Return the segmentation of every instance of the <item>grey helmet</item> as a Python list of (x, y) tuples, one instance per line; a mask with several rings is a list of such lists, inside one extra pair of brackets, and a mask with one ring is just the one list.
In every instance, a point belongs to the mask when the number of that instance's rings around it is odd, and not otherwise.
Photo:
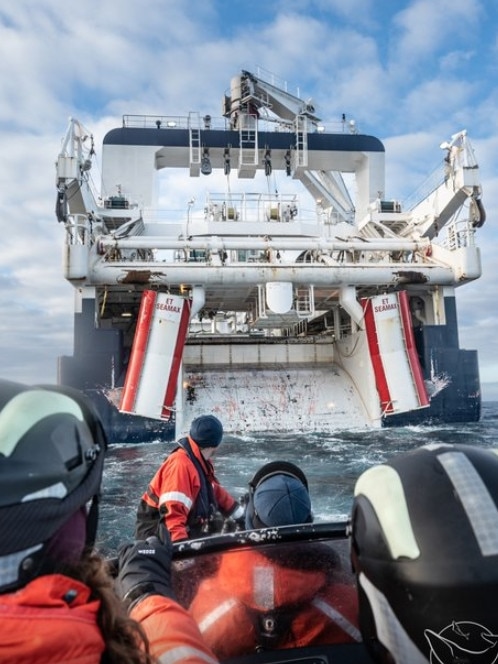
[(4, 380), (0, 380), (0, 541), (0, 593), (24, 584), (37, 567), (36, 559), (42, 557), (42, 548), (77, 511), (89, 505), (86, 527), (87, 546), (93, 545), (97, 524), (97, 506), (107, 442), (100, 418), (93, 406), (79, 391), (57, 386), (29, 386)]
[(465, 445), (432, 444), (393, 458), (364, 472), (356, 482), (352, 513), (351, 555), (359, 592), (360, 626), (365, 644), (376, 662), (395, 664), (449, 664), (479, 661), (488, 664), (498, 661), (498, 613), (495, 608), (498, 591), (498, 455), (493, 451)]

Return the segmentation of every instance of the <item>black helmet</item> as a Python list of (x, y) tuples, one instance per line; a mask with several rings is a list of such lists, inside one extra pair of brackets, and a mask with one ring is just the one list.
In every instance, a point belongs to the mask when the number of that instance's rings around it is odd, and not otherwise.
[(28, 386), (0, 379), (0, 592), (22, 585), (19, 569), (32, 569), (36, 565), (30, 560), (39, 555), (44, 544), (79, 510), (92, 501), (86, 528), (88, 545), (93, 544), (97, 524), (96, 505), (101, 481), (106, 441), (101, 422), (91, 403), (79, 391), (57, 386)]
[(312, 521), (311, 504), (307, 480), (302, 470), (292, 463), (284, 461), (275, 461), (267, 464), (258, 471), (249, 483), (249, 494), (245, 520), (247, 529), (298, 524)]
[(433, 444), (394, 458), (363, 473), (356, 483), (352, 515), (351, 557), (358, 583), (361, 629), (364, 641), (376, 661), (403, 664), (484, 662), (488, 664), (498, 661), (498, 612), (495, 607), (498, 590), (498, 455), (492, 451), (461, 445)]

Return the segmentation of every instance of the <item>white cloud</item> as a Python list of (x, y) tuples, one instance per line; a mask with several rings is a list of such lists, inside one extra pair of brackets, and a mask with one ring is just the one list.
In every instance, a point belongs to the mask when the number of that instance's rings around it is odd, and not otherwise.
[(479, 23), (481, 12), (480, 3), (476, 0), (439, 0), (435, 3), (431, 0), (417, 0), (409, 4), (393, 18), (393, 27), (399, 29), (394, 32), (394, 48), (391, 52), (392, 59), (406, 67), (415, 66), (420, 62), (426, 62), (446, 48), (448, 43), (454, 49), (455, 44), (465, 43), (472, 31)]

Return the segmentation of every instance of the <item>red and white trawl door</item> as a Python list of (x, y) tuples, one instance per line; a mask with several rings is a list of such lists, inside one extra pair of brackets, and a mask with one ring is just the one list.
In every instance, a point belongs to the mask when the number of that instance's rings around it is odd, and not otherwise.
[(146, 290), (143, 294), (132, 348), (119, 408), (121, 412), (134, 414), (157, 419), (170, 420), (176, 395), (178, 378), (190, 318), (191, 300), (180, 296)]
[(429, 406), (429, 401), (417, 352), (412, 327), (408, 296), (406, 290), (361, 300), (364, 313), (364, 318), (370, 356), (383, 415), (406, 412)]

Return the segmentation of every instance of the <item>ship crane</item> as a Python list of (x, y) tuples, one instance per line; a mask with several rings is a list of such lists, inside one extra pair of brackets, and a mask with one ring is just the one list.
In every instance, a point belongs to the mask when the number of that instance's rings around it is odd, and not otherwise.
[[(76, 118), (70, 118), (68, 127), (62, 142), (61, 149), (57, 159), (56, 168), (56, 185), (57, 189), (56, 214), (58, 221), (68, 223), (68, 214), (87, 216), (89, 210), (95, 210), (97, 205), (91, 189), (88, 185), (89, 176), (88, 174), (92, 166), (92, 159), (95, 154), (93, 136)], [(67, 201), (71, 201), (70, 207)]]
[(252, 115), (258, 117), (261, 108), (269, 110), (275, 115), (278, 121), (291, 125), (295, 123), (297, 118), (307, 118), (315, 125), (321, 120), (315, 114), (315, 110), (311, 99), (305, 101), (299, 97), (290, 93), (286, 90), (280, 88), (248, 71), (242, 71), (240, 75), (233, 78), (231, 82), (231, 95), (224, 98), (224, 117), (231, 117), (232, 127), (236, 127), (239, 114)]
[(223, 98), (223, 115), (230, 119), (231, 128), (239, 131), (242, 151), (239, 163), (239, 177), (254, 177), (256, 170), (255, 158), (259, 146), (257, 137), (258, 121), (263, 119), (262, 110), (266, 121), (277, 123), (295, 134), (294, 142), (285, 155), (285, 167), (288, 175), (298, 179), (327, 216), (352, 224), (354, 219), (355, 208), (341, 173), (323, 168), (310, 168), (308, 147), (308, 134), (320, 131), (324, 127), (319, 128), (320, 119), (316, 114), (312, 99), (305, 100), (287, 91), (286, 86), (280, 87), (253, 73), (243, 70), (240, 75), (233, 77), (231, 81), (230, 95)]
[(440, 145), (441, 149), (446, 150), (444, 176), (443, 182), (423, 200), (411, 210), (413, 219), (419, 220), (417, 224), (417, 230), (422, 235), (431, 239), (437, 236), (438, 232), (446, 225), (469, 198), (473, 227), (481, 227), (485, 220), (485, 213), (481, 200), (482, 190), (479, 179), (479, 169), (467, 132), (463, 130), (453, 135), (450, 141), (445, 141)]

